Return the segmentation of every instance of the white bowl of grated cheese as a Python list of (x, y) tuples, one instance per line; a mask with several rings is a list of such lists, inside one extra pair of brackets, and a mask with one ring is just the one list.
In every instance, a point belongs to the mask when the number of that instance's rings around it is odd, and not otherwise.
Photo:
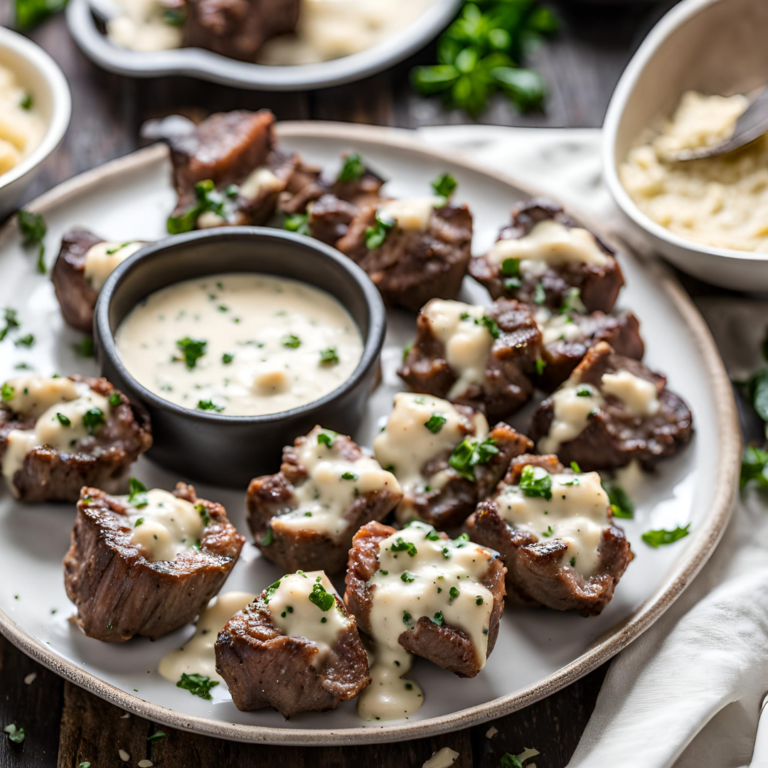
[(25, 190), (34, 177), (41, 164), (60, 143), (68, 127), (71, 113), (71, 97), (66, 79), (54, 60), (38, 46), (21, 35), (6, 28), (0, 27), (0, 220), (21, 202)]
[(610, 102), (603, 129), (603, 170), (609, 189), (631, 226), (678, 268), (703, 280), (727, 288), (748, 291), (768, 291), (768, 135), (743, 150), (723, 157), (679, 163), (667, 161), (665, 153), (689, 146), (711, 145), (726, 137), (751, 97), (768, 83), (768, 4), (763, 0), (685, 0), (669, 12), (649, 34), (625, 70)]

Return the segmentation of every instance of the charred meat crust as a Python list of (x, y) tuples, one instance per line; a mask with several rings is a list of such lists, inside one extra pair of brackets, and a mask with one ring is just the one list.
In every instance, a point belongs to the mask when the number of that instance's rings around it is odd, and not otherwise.
[(387, 304), (417, 311), (431, 298), (453, 299), (457, 296), (471, 257), (472, 216), (467, 207), (449, 205), (432, 211), (425, 231), (408, 231), (397, 228), (390, 230), (382, 246), (371, 250), (366, 245), (366, 230), (375, 224), (377, 206), (363, 207), (352, 221), (346, 234), (336, 244), (337, 248), (364, 269), (379, 290)]
[(300, 0), (186, 0), (186, 18), (183, 30), (183, 46), (207, 49), (227, 57), (254, 63), (263, 44), (274, 36), (293, 32), (298, 21), (300, 8)]
[(198, 498), (193, 487), (179, 482), (173, 494), (191, 503), (204, 505), (211, 520), (204, 530), (199, 551), (181, 554), (171, 561), (149, 562), (131, 542), (131, 529), (126, 523), (126, 503), (96, 488), (83, 488), (71, 537), (70, 547), (63, 561), (65, 586), (68, 596), (77, 606), (77, 623), (87, 636), (103, 641), (121, 643), (136, 635), (158, 638), (194, 620), (223, 585), (239, 556), (244, 540), (227, 518), (225, 509), (219, 504)]
[[(541, 540), (529, 531), (512, 528), (500, 514), (494, 497), (481, 503), (467, 522), (467, 529), (472, 540), (499, 552), (507, 568), (506, 587), (508, 603), (528, 606), (541, 605), (560, 611), (577, 611), (584, 616), (598, 616), (612, 599), (615, 588), (633, 557), (629, 544), (622, 530), (612, 524), (604, 530), (600, 546), (600, 561), (596, 572), (586, 579), (564, 560), (568, 546), (560, 539)], [(519, 483), (522, 470), (527, 465), (542, 467), (551, 474), (565, 471), (556, 456), (523, 455), (514, 460), (503, 483), (510, 485)]]
[[(422, 616), (414, 627), (403, 632), (398, 639), (399, 644), (415, 656), (420, 656), (461, 677), (475, 677), (480, 669), (473, 644), (462, 630), (444, 624), (439, 626), (428, 618)], [(355, 536), (349, 558), (344, 601), (350, 613), (355, 616), (361, 631), (371, 636), (370, 614), (375, 587), (367, 584), (379, 567), (377, 555), (380, 542), (396, 532), (394, 528), (373, 522), (360, 529)], [(490, 656), (495, 644), (504, 604), (506, 568), (498, 557), (491, 560), (488, 572), (483, 583), (493, 596), (494, 601), (489, 624), (487, 655)], [(444, 534), (440, 534), (445, 540), (449, 538)]]
[[(469, 387), (452, 401), (484, 411), (491, 421), (505, 418), (519, 409), (534, 393), (531, 378), (535, 373), (536, 362), (542, 355), (541, 333), (532, 308), (514, 300), (499, 299), (486, 311), (486, 316), (494, 320), (499, 328), (500, 334), (491, 347), (482, 382)], [(445, 346), (434, 336), (429, 319), (421, 312), (417, 318), (417, 336), (398, 373), (411, 390), (445, 398), (458, 377), (445, 358)]]
[[(51, 501), (77, 502), (82, 486), (102, 487), (116, 493), (125, 482), (130, 465), (153, 444), (149, 416), (143, 408), (132, 402), (104, 378), (71, 376), (71, 380), (85, 382), (94, 392), (109, 397), (114, 391), (120, 395), (120, 404), (112, 407), (110, 416), (105, 425), (79, 447), (77, 452), (68, 454), (47, 446), (34, 448), (26, 456), (22, 466), (12, 478), (20, 501), (31, 503)], [(17, 416), (0, 405), (0, 461), (6, 449), (8, 434), (15, 429), (33, 429), (36, 420)]]
[[(559, 457), (566, 465), (575, 460), (584, 471), (619, 468), (637, 459), (645, 469), (652, 469), (658, 461), (673, 455), (688, 443), (692, 435), (692, 413), (681, 398), (666, 388), (666, 376), (650, 371), (642, 362), (617, 355), (607, 342), (598, 342), (587, 354), (574, 372), (583, 383), (592, 385), (604, 395), (605, 403), (589, 420), (587, 426), (576, 438), (562, 444), (557, 452)], [(661, 407), (654, 416), (638, 417), (631, 416), (621, 402), (613, 396), (602, 393), (601, 380), (603, 375), (625, 369), (634, 375), (655, 383)], [(549, 432), (553, 419), (553, 402), (551, 396), (542, 402), (534, 414), (531, 427), (531, 437), (537, 442)]]
[(98, 294), (85, 278), (85, 263), (86, 255), (91, 248), (104, 240), (86, 229), (73, 229), (63, 234), (60, 251), (52, 270), (51, 277), (64, 319), (70, 326), (83, 333), (92, 334), (94, 310)]
[[(271, 520), (297, 508), (294, 490), (307, 479), (307, 471), (299, 462), (298, 449), (310, 439), (316, 439), (314, 430), (307, 436), (298, 437), (293, 446), (286, 446), (283, 451), (283, 462), (279, 473), (252, 479), (247, 492), (247, 521), (256, 545), (268, 560), (277, 564), (289, 572), (299, 570), (324, 570), (328, 573), (338, 573), (344, 569), (354, 532), (363, 525), (373, 520), (382, 520), (394, 509), (403, 495), (386, 489), (360, 494), (346, 510), (343, 517), (349, 522), (346, 531), (338, 538), (313, 530), (288, 530), (271, 527)], [(341, 457), (349, 461), (355, 461), (363, 457), (362, 449), (347, 436), (339, 435), (334, 438), (334, 448), (339, 450)], [(272, 531), (271, 542), (267, 546), (263, 542), (268, 531)]]
[[(470, 263), (469, 272), (475, 279), (486, 287), (494, 299), (505, 295), (529, 303), (533, 302), (535, 289), (540, 282), (546, 295), (545, 306), (559, 310), (570, 288), (579, 288), (580, 297), (588, 312), (596, 311), (611, 312), (624, 281), (623, 274), (612, 250), (593, 233), (599, 246), (610, 257), (608, 265), (600, 266), (591, 264), (575, 263), (548, 269), (542, 277), (522, 277), (521, 288), (505, 289), (505, 279), (498, 265), (492, 264), (486, 256), (474, 257)], [(544, 198), (536, 198), (516, 205), (512, 210), (512, 224), (500, 231), (499, 239), (518, 239), (528, 235), (536, 224), (548, 219), (554, 220), (569, 228), (581, 226), (569, 217), (560, 206)]]
[[(272, 707), (287, 718), (304, 711), (325, 711), (334, 709), (342, 702), (357, 696), (370, 682), (367, 656), (359, 637), (354, 616), (349, 616), (350, 626), (341, 632), (327, 656), (318, 663), (318, 646), (306, 638), (283, 636), (273, 623), (263, 593), (260, 597), (234, 616), (221, 631), (215, 645), (216, 669), (226, 682), (235, 704), (243, 712)], [(347, 612), (337, 596), (337, 609)]]
[[(519, 433), (507, 424), (500, 421), (488, 434), (488, 438), (494, 440), (499, 452), (486, 463), (474, 467), (475, 483), (471, 482), (450, 468), (448, 452), (431, 460), (422, 471), (426, 478), (446, 470), (450, 477), (441, 489), (426, 490), (423, 485), (407, 491), (403, 501), (417, 513), (421, 519), (441, 530), (459, 527), (474, 510), (478, 501), (490, 495), (498, 482), (505, 474), (510, 462), (514, 457), (532, 450), (533, 442), (527, 437)], [(471, 409), (457, 405), (457, 409), (471, 417)]]
[(604, 341), (610, 344), (618, 355), (640, 360), (644, 357), (644, 343), (640, 334), (639, 322), (632, 312), (624, 312), (618, 315), (611, 315), (597, 311), (590, 314), (571, 314), (572, 321), (579, 326), (580, 336), (570, 341), (558, 340), (544, 346), (542, 355), (545, 365), (541, 375), (537, 377), (537, 385), (546, 391), (551, 391), (564, 382), (584, 357), (591, 346), (600, 341)]

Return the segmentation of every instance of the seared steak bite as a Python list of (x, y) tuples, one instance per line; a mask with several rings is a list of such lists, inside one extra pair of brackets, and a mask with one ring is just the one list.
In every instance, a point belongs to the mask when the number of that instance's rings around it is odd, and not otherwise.
[(304, 711), (325, 711), (335, 709), (340, 703), (358, 695), (370, 682), (367, 656), (359, 637), (354, 616), (348, 615), (344, 605), (324, 572), (299, 572), (284, 577), (264, 591), (261, 596), (232, 617), (219, 634), (216, 643), (216, 668), (227, 684), (236, 707), (244, 712), (273, 706), (286, 718)]
[(143, 246), (143, 242), (109, 242), (85, 229), (73, 229), (64, 234), (58, 256), (52, 271), (51, 277), (64, 319), (72, 327), (84, 333), (92, 334), (94, 309), (100, 290), (107, 278), (116, 267)]
[(607, 342), (599, 342), (590, 350), (565, 383), (541, 403), (533, 417), (531, 435), (541, 453), (555, 453), (565, 463), (576, 462), (584, 469), (615, 469), (626, 465), (636, 458), (645, 469), (651, 468), (660, 460), (676, 453), (689, 441), (692, 433), (692, 416), (688, 407), (677, 395), (666, 389), (666, 377), (651, 371), (639, 361), (616, 354)]
[(454, 541), (423, 522), (413, 522), (402, 531), (374, 522), (360, 529), (354, 537), (346, 579), (345, 602), (348, 610), (356, 616), (359, 628), (372, 639), (374, 660), (371, 670), (372, 683), (360, 698), (359, 713), (367, 720), (402, 717), (418, 709), (424, 699), (417, 685), (399, 678), (410, 670), (414, 655), (423, 657), (461, 677), (475, 677), (484, 666), (494, 646), (503, 609), (505, 569), (497, 553), (470, 542), (465, 535)]
[(403, 523), (416, 519), (424, 520), (440, 529), (448, 529), (461, 525), (479, 501), (492, 493), (496, 484), (504, 475), (513, 457), (532, 450), (533, 442), (501, 421), (490, 432), (485, 416), (466, 407), (427, 395), (400, 393), (394, 396), (394, 408), (383, 431), (374, 439), (374, 452), (380, 463), (395, 474), (402, 488), (403, 498), (396, 511), (398, 520)]
[(115, 492), (125, 485), (130, 465), (152, 445), (152, 439), (148, 416), (103, 378), (70, 377), (49, 379), (37, 376), (13, 378), (3, 384), (0, 405), (0, 460), (3, 475), (17, 499), (25, 502), (76, 501), (83, 485), (97, 485)]
[(186, 0), (186, 15), (183, 30), (183, 47), (203, 48), (228, 57), (254, 63), (263, 44), (274, 36), (293, 32), (298, 21), (300, 8), (300, 0)]
[(177, 206), (168, 222), (168, 229), (173, 234), (197, 228), (206, 228), (230, 225), (258, 225), (266, 223), (275, 211), (279, 194), (284, 190), (296, 167), (299, 158), (275, 150), (274, 115), (267, 110), (252, 112), (240, 111), (212, 114), (190, 133), (169, 141), (174, 172), (174, 183), (178, 196)]
[(321, 569), (334, 573), (344, 570), (353, 534), (359, 527), (373, 520), (382, 520), (401, 500), (402, 494), (398, 481), (391, 472), (383, 470), (376, 460), (365, 455), (357, 444), (348, 437), (317, 426), (307, 435), (296, 439), (294, 445), (284, 447), (282, 468), (278, 474), (260, 477), (251, 481), (247, 494), (248, 522), (257, 546), (266, 557), (287, 570), (308, 570)]
[(362, 208), (349, 225), (347, 233), (336, 243), (336, 247), (363, 268), (377, 287), (388, 304), (417, 311), (431, 298), (454, 299), (458, 293), (470, 259), (472, 232), (472, 216), (466, 206), (453, 206), (443, 197), (419, 199), (393, 200), (380, 205), (371, 205)]
[(179, 482), (173, 494), (159, 489), (149, 490), (132, 480), (131, 496), (111, 496), (96, 488), (83, 487), (69, 548), (63, 563), (67, 595), (76, 604), (78, 625), (88, 637), (110, 642), (125, 642), (135, 635), (158, 638), (194, 620), (223, 585), (238, 558), (244, 539), (229, 522), (224, 508), (219, 504), (198, 498), (193, 487)]
[(506, 417), (518, 410), (530, 397), (533, 391), (531, 377), (535, 374), (537, 361), (542, 356), (541, 333), (531, 308), (514, 300), (499, 299), (490, 307), (475, 306), (460, 302), (432, 299), (421, 311), (417, 319), (418, 334), (398, 373), (412, 391), (426, 393), (484, 410), (490, 421)]
[(567, 379), (591, 346), (600, 341), (608, 342), (617, 354), (638, 360), (642, 360), (644, 353), (644, 343), (640, 334), (638, 320), (631, 311), (612, 316), (599, 311), (588, 314), (573, 312), (554, 314), (542, 308), (536, 314), (542, 334), (543, 346), (541, 372), (536, 378), (537, 385), (546, 391), (551, 391)]
[(467, 522), (470, 539), (500, 552), (507, 569), (506, 588), (508, 600), (523, 604), (541, 604), (557, 610), (575, 610), (586, 616), (598, 615), (611, 600), (616, 586), (633, 556), (622, 530), (613, 525), (609, 500), (597, 472), (583, 473), (565, 470), (555, 456), (524, 455), (513, 460), (509, 471), (492, 498), (481, 503)]
[(588, 313), (597, 310), (610, 312), (624, 283), (623, 275), (612, 250), (589, 231), (581, 227), (563, 212), (561, 207), (545, 199), (535, 199), (513, 207), (511, 225), (501, 230), (498, 241), (487, 254), (472, 259), (469, 270), (471, 275), (486, 287), (494, 298), (506, 296), (530, 303), (534, 302), (555, 310), (580, 299)]

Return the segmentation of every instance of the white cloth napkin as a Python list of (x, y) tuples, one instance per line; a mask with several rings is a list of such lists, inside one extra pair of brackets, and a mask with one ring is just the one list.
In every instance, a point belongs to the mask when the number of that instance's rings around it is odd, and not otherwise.
[[(730, 525), (713, 557), (683, 595), (661, 619), (613, 661), (600, 694), (597, 706), (568, 768), (728, 768), (768, 768), (768, 709), (762, 720), (760, 737), (755, 745), (761, 702), (768, 691), (768, 506), (756, 491), (741, 497)], [(650, 256), (647, 245), (626, 228), (601, 178), (599, 130), (523, 129), (483, 126), (454, 126), (421, 129), (418, 135), (432, 147), (460, 152), (492, 168), (512, 174), (522, 182), (599, 218), (640, 252)], [(768, 321), (768, 306), (736, 297), (700, 300), (699, 305), (712, 330), (731, 375), (740, 380), (761, 364), (760, 347)]]

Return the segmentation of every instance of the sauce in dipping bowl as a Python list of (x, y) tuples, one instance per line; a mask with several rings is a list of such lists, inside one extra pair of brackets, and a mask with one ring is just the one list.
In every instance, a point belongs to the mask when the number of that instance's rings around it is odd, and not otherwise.
[(214, 484), (245, 487), (251, 478), (279, 465), (282, 447), (317, 424), (353, 435), (376, 377), (387, 317), (377, 291), (361, 269), (330, 247), (290, 233), (261, 228), (233, 227), (190, 233), (147, 246), (116, 269), (100, 293), (95, 316), (96, 346), (103, 374), (151, 413), (155, 441), (149, 457), (191, 479)]

